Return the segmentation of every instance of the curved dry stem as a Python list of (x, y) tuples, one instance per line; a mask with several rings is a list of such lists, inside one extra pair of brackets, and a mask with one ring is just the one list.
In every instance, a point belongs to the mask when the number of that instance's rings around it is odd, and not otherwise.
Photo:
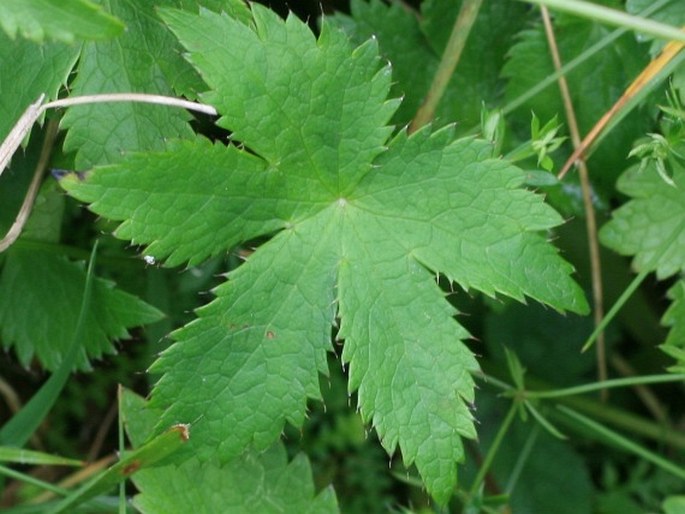
[[(62, 99), (44, 103), (45, 94), (41, 94), (35, 102), (29, 105), (0, 146), (0, 176), (7, 167), (13, 155), (30, 132), (33, 126), (47, 109), (61, 108), (87, 104), (119, 102), (135, 102), (162, 105), (186, 109), (204, 113), (210, 115), (218, 115), (216, 109), (212, 106), (177, 98), (159, 95), (136, 93), (113, 93), (109, 94), (86, 95)], [(43, 173), (47, 165), (51, 148), (57, 132), (57, 124), (52, 122), (48, 126), (48, 130), (39, 161), (32, 180), (16, 219), (5, 236), (0, 241), (0, 253), (8, 248), (18, 239), (30, 213), (42, 179)]]
[(0, 253), (4, 251), (12, 245), (20, 235), (29, 217), (42, 180), (42, 178), (48, 163), (54, 141), (58, 130), (58, 124), (52, 119), (48, 124), (39, 159), (35, 169), (34, 174), (23, 202), (14, 222), (6, 234), (0, 242)]

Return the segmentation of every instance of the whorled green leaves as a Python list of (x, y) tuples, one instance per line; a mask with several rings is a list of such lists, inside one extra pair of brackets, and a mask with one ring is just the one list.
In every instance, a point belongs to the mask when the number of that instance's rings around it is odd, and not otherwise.
[[(664, 279), (685, 271), (685, 169), (674, 159), (670, 159), (669, 164), (673, 170), (672, 180), (675, 186), (669, 184), (660, 177), (653, 164), (642, 170), (636, 166), (625, 172), (618, 181), (617, 189), (633, 198), (613, 212), (611, 221), (599, 231), (602, 243), (620, 254), (633, 256), (633, 267), (639, 271), (655, 271), (657, 278)], [(682, 280), (671, 288), (669, 295), (673, 302), (661, 321), (672, 329), (662, 349), (676, 358), (681, 366), (685, 363), (685, 352), (680, 335), (685, 329), (685, 313), (683, 309)]]
[(524, 300), (528, 296), (560, 310), (587, 311), (583, 294), (569, 276), (572, 270), (546, 241), (546, 232), (562, 219), (536, 195), (521, 188), (525, 174), (503, 161), (490, 158), (490, 146), (475, 139), (455, 140), (450, 127), (432, 134), (427, 128), (411, 136), (402, 131), (391, 139), (388, 123), (398, 103), (387, 98), (391, 82), (389, 69), (381, 67), (373, 40), (354, 49), (343, 33), (324, 25), (318, 39), (293, 15), (284, 21), (265, 8), (254, 4), (250, 24), (204, 10), (198, 16), (180, 11), (164, 10), (162, 16), (189, 52), (189, 58), (212, 90), (201, 97), (221, 112), (219, 124), (231, 130), (240, 147), (198, 140), (176, 144), (166, 152), (135, 155), (114, 166), (94, 170), (83, 182), (76, 175), (63, 179), (63, 186), (99, 214), (123, 222), (116, 234), (148, 246), (149, 253), (172, 264), (196, 262), (259, 236), (272, 236), (215, 291), (216, 299), (198, 311), (198, 319), (174, 333), (175, 344), (160, 357), (153, 369), (164, 374), (153, 392), (152, 405), (166, 409), (159, 424), (194, 422), (193, 450), (200, 459), (234, 459), (249, 446), (264, 450), (278, 437), (285, 421), (302, 424), (308, 398), (319, 398), (319, 373), (326, 373), (326, 352), (331, 349), (331, 329), (340, 323), (337, 339), (344, 341), (343, 359), (349, 366), (349, 391), (358, 391), (361, 415), (375, 426), (386, 449), (400, 448), (407, 464), (416, 463), (429, 491), (441, 502), (447, 501), (456, 481), (456, 462), (464, 458), (460, 438), (476, 436), (469, 407), (474, 400), (474, 386), (470, 373), (478, 369), (476, 359), (462, 342), (468, 335), (434, 277), (438, 272), (465, 288)]

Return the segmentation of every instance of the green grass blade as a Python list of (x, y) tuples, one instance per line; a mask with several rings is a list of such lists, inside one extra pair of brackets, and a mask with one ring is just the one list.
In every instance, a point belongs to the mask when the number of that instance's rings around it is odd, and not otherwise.
[(68, 351), (65, 355), (63, 362), (25, 406), (7, 423), (0, 429), (0, 445), (23, 447), (36, 430), (55, 403), (67, 381), (76, 361), (81, 345), (87, 312), (90, 306), (93, 280), (93, 273), (98, 242), (97, 240), (93, 247), (89, 260), (81, 308), (74, 336)]
[(526, 1), (582, 17), (616, 26), (627, 28), (641, 33), (648, 34), (662, 39), (685, 42), (685, 31), (673, 26), (636, 16), (588, 2), (577, 0), (526, 0)]
[(169, 429), (134, 451), (128, 453), (117, 463), (93, 478), (60, 502), (51, 509), (46, 511), (46, 514), (56, 514), (62, 512), (72, 512), (73, 507), (99, 495), (108, 492), (120, 482), (142, 468), (152, 465), (174, 452), (189, 439), (188, 425), (174, 425)]
[(558, 409), (566, 415), (587, 429), (620, 448), (626, 451), (634, 454), (681, 479), (685, 481), (685, 469), (635, 443), (629, 439), (611, 430), (589, 418), (573, 410), (563, 406), (558, 406)]
[(82, 466), (84, 462), (77, 460), (36, 451), (26, 450), (15, 447), (0, 447), (0, 462), (8, 462), (25, 465), (49, 465), (72, 466)]

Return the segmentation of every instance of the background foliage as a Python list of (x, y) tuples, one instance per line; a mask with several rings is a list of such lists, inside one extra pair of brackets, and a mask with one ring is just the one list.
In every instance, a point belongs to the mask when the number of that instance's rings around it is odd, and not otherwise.
[[(3, 505), (10, 512), (122, 512), (285, 512), (567, 512), (572, 513), (683, 512), (683, 373), (685, 369), (685, 165), (685, 67), (676, 65), (666, 80), (650, 82), (643, 101), (618, 123), (588, 157), (593, 205), (599, 219), (605, 305), (613, 305), (639, 273), (642, 282), (606, 330), (609, 375), (626, 385), (600, 398), (596, 355), (579, 351), (594, 328), (586, 299), (593, 300), (585, 218), (589, 213), (575, 172), (558, 182), (553, 174), (573, 151), (557, 82), (531, 96), (530, 92), (555, 72), (539, 9), (522, 2), (484, 1), (430, 126), (409, 135), (407, 129), (430, 89), (462, 2), (318, 2), (263, 6), (238, 1), (74, 2), (68, 7), (49, 0), (24, 0), (0, 7), (0, 134), (4, 138), (26, 107), (44, 92), (48, 99), (109, 92), (141, 92), (184, 97), (214, 105), (220, 117), (133, 102), (99, 103), (48, 112), (0, 177), (0, 234), (10, 230), (36, 168), (68, 170), (46, 175), (20, 238), (0, 255), (0, 330), (4, 428), (0, 429), (5, 475)], [(615, 30), (586, 17), (557, 13), (553, 24), (562, 62), (583, 59), (566, 77), (581, 134), (587, 133), (664, 45), (658, 39)], [(93, 462), (121, 446), (124, 429), (133, 449), (108, 472), (87, 465), (88, 482), (70, 490), (51, 487), (70, 470), (47, 465), (57, 453)], [(675, 25), (685, 24), (685, 9), (678, 0), (652, 2), (607, 0), (599, 3), (637, 15), (652, 7), (652, 18)], [(51, 411), (28, 444), (41, 452), (32, 463), (12, 435), (22, 426), (21, 403)], [(97, 238), (95, 277), (84, 265)], [(118, 500), (114, 492), (122, 475), (134, 474)], [(173, 438), (178, 423), (190, 424), (190, 437)], [(62, 389), (53, 378), (73, 373)], [(584, 391), (562, 389), (590, 383)]]

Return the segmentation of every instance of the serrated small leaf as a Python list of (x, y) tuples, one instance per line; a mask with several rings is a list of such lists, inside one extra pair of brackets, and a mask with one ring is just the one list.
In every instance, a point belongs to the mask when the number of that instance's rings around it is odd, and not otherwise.
[[(335, 495), (330, 487), (315, 495), (311, 470), (307, 459), (301, 454), (288, 463), (285, 451), (279, 442), (265, 452), (248, 452), (230, 463), (222, 466), (212, 462), (202, 462), (195, 457), (178, 466), (173, 465), (159, 466), (151, 470), (141, 470), (132, 477), (140, 493), (134, 497), (133, 503), (143, 514), (184, 514), (188, 512), (244, 512), (275, 513), (286, 512), (309, 513), (333, 513), (338, 511)], [(134, 447), (142, 445), (151, 434), (160, 412), (148, 406), (144, 399), (128, 390), (122, 394), (121, 413), (125, 421), (129, 438), (134, 442)], [(195, 437), (192, 426), (190, 436)]]
[(623, 255), (633, 256), (633, 267), (638, 271), (656, 271), (657, 278), (664, 279), (685, 270), (685, 170), (680, 166), (674, 165), (673, 177), (674, 187), (663, 181), (651, 164), (641, 171), (636, 167), (628, 169), (620, 178), (617, 184), (617, 189), (633, 198), (612, 213), (612, 219), (600, 230), (600, 239), (604, 245)]
[[(46, 369), (53, 370), (58, 367), (68, 347), (76, 326), (81, 298), (85, 282), (85, 271), (81, 265), (71, 262), (60, 256), (45, 252), (28, 250), (14, 247), (8, 251), (0, 277), (0, 334), (5, 349), (13, 348), (22, 364), (28, 367), (33, 357), (37, 358)], [(128, 337), (127, 328), (156, 321), (161, 318), (161, 313), (132, 295), (113, 288), (113, 283), (102, 279), (95, 279), (92, 295), (92, 308), (86, 321), (83, 351), (78, 360), (78, 369), (90, 369), (89, 360), (115, 351), (111, 341)]]
[(0, 3), (0, 25), (13, 40), (18, 34), (41, 44), (45, 38), (52, 39), (67, 43), (72, 43), (77, 39), (104, 39), (114, 37), (123, 31), (124, 25), (121, 21), (107, 13), (97, 4), (87, 0), (13, 0)]
[(456, 482), (456, 462), (463, 458), (461, 437), (475, 437), (469, 405), (474, 399), (472, 372), (478, 368), (474, 357), (462, 342), (468, 336), (434, 277), (438, 272), (467, 289), (544, 302), (559, 310), (587, 311), (582, 291), (568, 276), (572, 271), (542, 234), (563, 221), (539, 196), (521, 188), (526, 174), (504, 161), (490, 158), (491, 146), (476, 139), (455, 140), (453, 130), (401, 132), (391, 140), (388, 123), (398, 102), (386, 99), (391, 85), (389, 70), (381, 66), (373, 40), (354, 49), (343, 33), (324, 24), (319, 40), (294, 15), (283, 21), (266, 8), (253, 3), (251, 24), (202, 10), (199, 16), (163, 9), (162, 16), (190, 52), (189, 58), (212, 90), (201, 97), (220, 110), (220, 122), (245, 149), (197, 140), (175, 145), (167, 152), (134, 155), (111, 167), (96, 169), (84, 179), (63, 179), (63, 187), (102, 216), (123, 221), (116, 234), (154, 249), (149, 253), (172, 264), (196, 262), (246, 240), (271, 236), (215, 290), (216, 299), (198, 311), (198, 319), (173, 334), (176, 341), (152, 367), (164, 375), (153, 391), (152, 406), (165, 409), (159, 424), (193, 422), (195, 436), (189, 447), (201, 461), (237, 459), (246, 448), (266, 449), (277, 439), (286, 421), (299, 426), (305, 418), (307, 399), (320, 397), (319, 374), (326, 373), (326, 354), (331, 348), (331, 331), (340, 317), (339, 339), (344, 339), (343, 360), (350, 365), (350, 391), (358, 390), (361, 414), (375, 426), (386, 449), (400, 448), (407, 466), (416, 462), (430, 493), (444, 504)]

